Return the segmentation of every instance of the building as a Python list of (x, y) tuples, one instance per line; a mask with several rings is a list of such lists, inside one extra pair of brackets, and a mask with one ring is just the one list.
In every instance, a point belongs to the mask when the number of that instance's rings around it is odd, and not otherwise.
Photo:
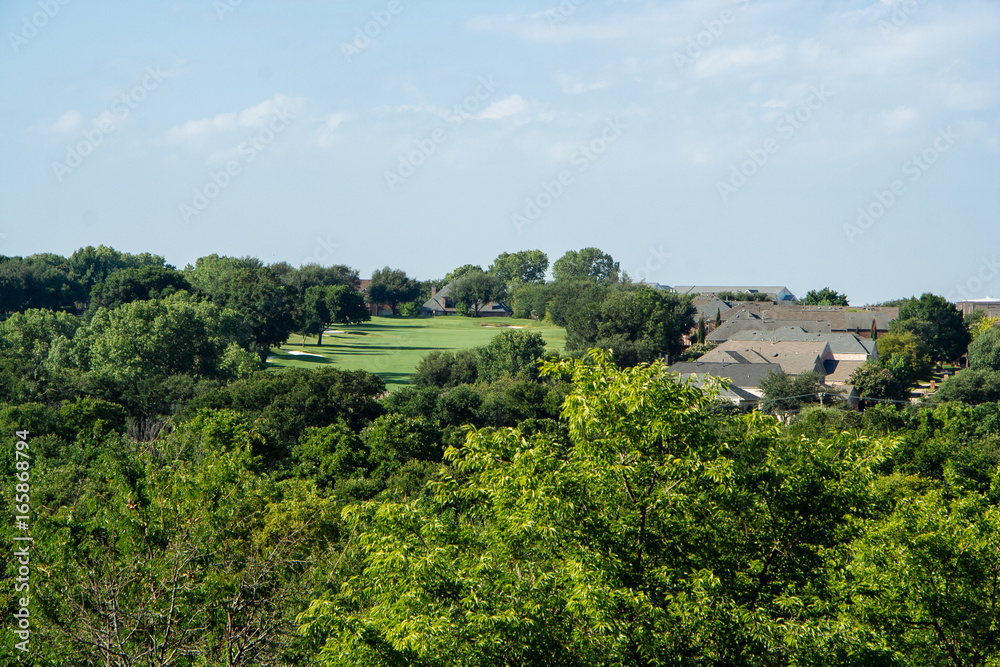
[(1000, 318), (1000, 300), (989, 296), (984, 298), (965, 300), (956, 303), (956, 308), (962, 313), (964, 317), (968, 317), (973, 312), (977, 310), (981, 310), (985, 311), (988, 317)]
[[(450, 283), (439, 290), (431, 287), (431, 298), (423, 304), (419, 311), (420, 316), (444, 316), (457, 314), (457, 305), (450, 296), (450, 287), (455, 283)], [(490, 301), (481, 308), (478, 313), (478, 317), (510, 317), (513, 311), (503, 301)]]
[(771, 295), (772, 301), (781, 302), (790, 302), (795, 301), (796, 297), (786, 286), (754, 286), (742, 285), (720, 286), (690, 285), (688, 286), (677, 286), (672, 289), (676, 294), (707, 295), (714, 295), (725, 292), (754, 294), (761, 293)]

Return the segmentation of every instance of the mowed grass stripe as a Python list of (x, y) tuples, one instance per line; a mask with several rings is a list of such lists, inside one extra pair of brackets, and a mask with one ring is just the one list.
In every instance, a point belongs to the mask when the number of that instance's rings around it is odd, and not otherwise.
[[(280, 350), (273, 350), (268, 368), (298, 367), (317, 368), (333, 366), (345, 370), (364, 370), (380, 375), (390, 390), (409, 385), (413, 374), (421, 359), (432, 351), (452, 351), (484, 345), (508, 325), (519, 326), (522, 330), (540, 333), (551, 351), (562, 352), (565, 344), (565, 329), (538, 321), (507, 318), (474, 318), (450, 316), (414, 319), (406, 318), (374, 317), (371, 322), (347, 327), (339, 326), (334, 328), (345, 333), (323, 335), (323, 346), (316, 346), (316, 336), (307, 337), (303, 346), (301, 336), (294, 334)], [(321, 356), (306, 356), (295, 352)]]

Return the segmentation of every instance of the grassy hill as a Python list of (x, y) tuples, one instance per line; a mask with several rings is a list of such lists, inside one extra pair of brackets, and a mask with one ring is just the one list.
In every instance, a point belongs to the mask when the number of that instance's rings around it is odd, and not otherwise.
[(418, 362), (432, 350), (451, 351), (483, 345), (507, 326), (519, 327), (540, 333), (551, 350), (562, 352), (565, 342), (565, 332), (563, 328), (535, 321), (509, 318), (472, 318), (457, 316), (412, 319), (406, 318), (376, 317), (369, 323), (335, 329), (343, 333), (324, 334), (322, 346), (316, 346), (316, 336), (306, 337), (306, 345), (294, 344), (303, 342), (301, 336), (293, 335), (285, 346), (273, 352), (268, 364), (269, 368), (294, 367), (318, 368), (327, 363), (345, 370), (364, 370), (380, 375), (391, 391), (409, 384)]

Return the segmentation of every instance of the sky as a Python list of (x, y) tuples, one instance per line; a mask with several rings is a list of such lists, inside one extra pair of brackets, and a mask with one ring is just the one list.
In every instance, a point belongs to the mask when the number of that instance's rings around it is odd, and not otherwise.
[(956, 300), (1000, 294), (1000, 1), (704, 0), (693, 1), (551, 0), (518, 2), (463, 0), (1, 0), (0, 5), (0, 255), (66, 254), (89, 244), (160, 254), (178, 268), (210, 253), (292, 263), (348, 264), (365, 276), (386, 264), (421, 279), (439, 278), (467, 262), (487, 267), (499, 253), (541, 248), (552, 262), (568, 250), (595, 246), (612, 255), (633, 279), (665, 284), (785, 285), (797, 295), (826, 286), (847, 294), (854, 306), (930, 291)]

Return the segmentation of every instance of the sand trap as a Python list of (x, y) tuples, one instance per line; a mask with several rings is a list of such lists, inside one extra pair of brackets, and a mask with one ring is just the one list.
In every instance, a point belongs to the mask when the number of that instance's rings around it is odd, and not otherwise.
[(311, 356), (325, 358), (323, 355), (294, 350), (290, 350), (285, 352), (286, 354), (300, 356)]
[(327, 330), (323, 333), (326, 334), (346, 334), (346, 331), (338, 330)]
[(484, 324), (480, 326), (491, 328), (505, 328), (518, 329), (522, 329), (525, 327), (518, 325), (502, 325)]

